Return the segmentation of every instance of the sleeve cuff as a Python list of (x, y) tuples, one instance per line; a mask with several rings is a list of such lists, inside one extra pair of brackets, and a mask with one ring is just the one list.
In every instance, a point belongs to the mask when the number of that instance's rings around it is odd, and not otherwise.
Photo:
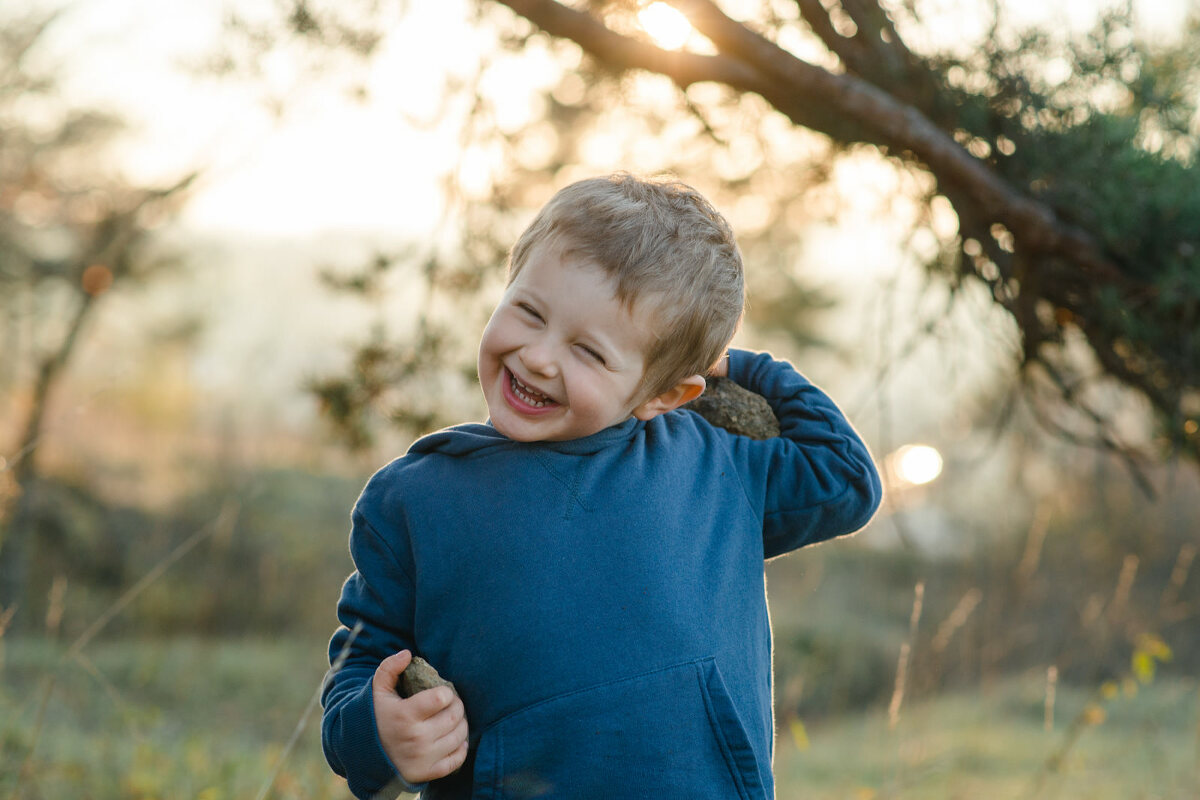
[(365, 798), (375, 797), (382, 789), (420, 793), (428, 783), (412, 784), (402, 777), (384, 750), (379, 737), (374, 712), (373, 687), (368, 681), (357, 694), (347, 700), (341, 710), (343, 723), (352, 720), (360, 720), (360, 725), (344, 725), (339, 756), (346, 773), (350, 790), (356, 797)]

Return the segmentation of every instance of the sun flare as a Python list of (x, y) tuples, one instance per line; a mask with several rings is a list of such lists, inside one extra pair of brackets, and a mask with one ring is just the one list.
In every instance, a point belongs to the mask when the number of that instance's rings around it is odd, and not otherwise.
[(902, 447), (892, 454), (892, 464), (898, 478), (909, 485), (924, 485), (934, 480), (941, 474), (943, 467), (943, 459), (938, 450), (928, 445), (910, 444)]
[(653, 2), (637, 13), (638, 22), (642, 27), (661, 48), (674, 50), (681, 48), (686, 42), (694, 30), (685, 15), (664, 2)]

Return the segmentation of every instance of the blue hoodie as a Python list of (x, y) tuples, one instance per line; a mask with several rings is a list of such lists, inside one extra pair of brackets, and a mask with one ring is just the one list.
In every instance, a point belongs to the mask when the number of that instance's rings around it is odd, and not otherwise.
[(398, 777), (378, 739), (373, 713), (371, 678), (381, 660), (405, 648), (424, 657), (455, 685), (464, 703), (471, 733), (468, 761), (456, 774), (418, 787), (392, 782), (429, 798), (773, 797), (771, 641), (762, 560), (863, 527), (880, 503), (881, 484), (866, 447), (830, 399), (789, 366), (764, 354), (731, 351), (729, 376), (768, 399), (781, 423), (781, 436), (761, 442), (730, 434), (685, 409), (644, 421), (632, 419), (584, 438), (563, 442), (515, 443), (485, 423), (456, 426), (425, 437), (369, 480), (353, 511), (350, 547), (356, 570), (346, 581), (338, 608), (341, 626), (330, 641), (331, 664), (345, 648), (348, 654), (323, 691), (323, 745), (329, 762), (359, 798), (371, 797)]

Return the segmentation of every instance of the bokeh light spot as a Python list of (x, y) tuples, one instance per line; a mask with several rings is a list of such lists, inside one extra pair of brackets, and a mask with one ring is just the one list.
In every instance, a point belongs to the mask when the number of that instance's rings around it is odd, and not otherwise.
[(685, 44), (694, 29), (685, 15), (663, 2), (654, 2), (637, 13), (638, 22), (657, 44), (664, 49), (679, 49)]
[(919, 444), (904, 445), (893, 454), (893, 464), (897, 477), (908, 484), (919, 485), (930, 483), (941, 474), (943, 466), (943, 459), (938, 450), (931, 446)]

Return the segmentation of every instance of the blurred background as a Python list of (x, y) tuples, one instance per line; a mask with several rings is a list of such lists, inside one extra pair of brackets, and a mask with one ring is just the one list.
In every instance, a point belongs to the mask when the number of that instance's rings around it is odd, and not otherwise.
[(1196, 574), (1200, 392), (1200, 9), (1191, 1), (1057, 4), (1017, 0), (729, 0), (722, 2), (415, 0), (200, 0), (176, 5), (139, 0), (30, 0), (0, 8), (0, 794), (13, 798), (348, 797), (321, 757), (316, 702), (348, 552), (349, 511), (366, 479), (423, 432), (487, 415), (474, 375), (475, 343), (503, 286), (504, 253), (538, 207), (570, 180), (617, 170), (675, 174), (709, 196), (737, 230), (748, 268), (749, 309), (736, 344), (786, 356), (838, 401), (871, 446), (888, 486), (884, 508), (863, 532), (767, 564), (775, 644), (778, 794), (782, 798), (1200, 798), (1200, 576)]

